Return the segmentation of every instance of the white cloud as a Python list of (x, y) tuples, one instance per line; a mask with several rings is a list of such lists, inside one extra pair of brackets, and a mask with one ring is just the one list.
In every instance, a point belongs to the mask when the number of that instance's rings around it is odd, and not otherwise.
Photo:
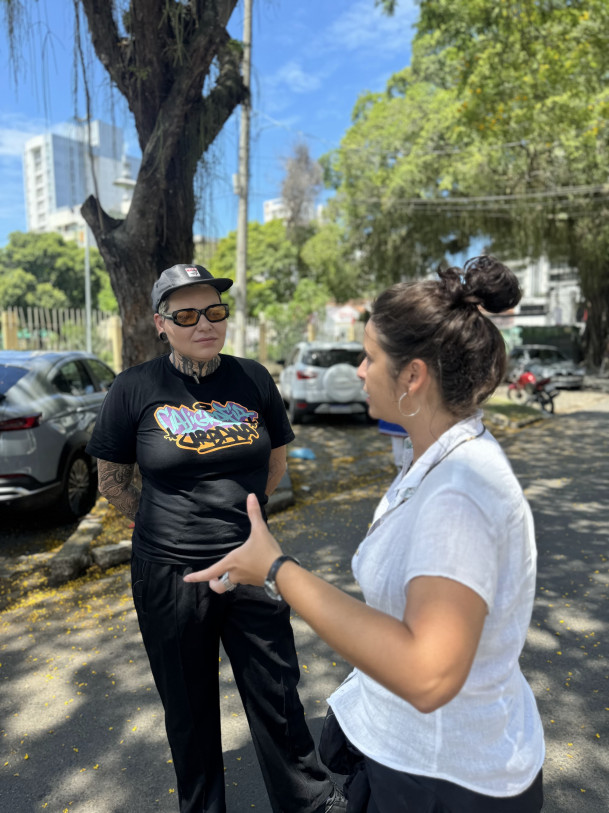
[[(389, 76), (395, 69), (396, 56), (406, 67), (410, 58), (411, 43), (414, 33), (413, 25), (418, 17), (418, 9), (413, 0), (400, 0), (393, 16), (387, 16), (374, 6), (373, 0), (355, 0), (326, 27), (314, 32), (309, 29), (309, 37), (302, 31), (298, 40), (293, 42), (293, 56), (273, 73), (260, 76), (260, 101), (269, 113), (278, 113), (298, 103), (294, 97), (310, 94), (326, 95), (329, 88), (340, 88), (351, 95), (350, 85), (368, 87), (375, 76)], [(382, 66), (392, 62), (392, 69), (385, 73)]]
[(329, 69), (327, 65), (316, 72), (304, 70), (300, 61), (293, 59), (285, 63), (276, 71), (272, 74), (260, 77), (260, 100), (257, 104), (263, 106), (267, 112), (272, 113), (280, 112), (293, 105), (295, 101), (295, 96), (318, 92), (324, 85)]
[(263, 78), (263, 83), (265, 86), (265, 92), (269, 95), (285, 89), (291, 93), (298, 94), (310, 93), (317, 90), (321, 87), (323, 80), (323, 76), (319, 73), (306, 72), (298, 61), (293, 59), (282, 65), (275, 73)]
[(0, 113), (0, 155), (10, 157), (21, 159), (25, 142), (33, 136), (45, 132), (48, 126), (38, 120), (29, 118), (18, 114), (12, 114)]
[(21, 131), (5, 129), (0, 129), (0, 155), (10, 157), (17, 157), (21, 158), (25, 142), (31, 137), (31, 134), (25, 134)]
[(356, 0), (345, 13), (341, 15), (326, 29), (318, 46), (325, 51), (357, 51), (363, 53), (373, 51), (377, 53), (390, 53), (409, 52), (414, 32), (413, 25), (418, 17), (418, 9), (412, 0), (402, 0), (397, 5), (394, 15), (388, 16), (373, 6), (371, 0)]
[(291, 60), (283, 66), (277, 74), (277, 78), (288, 86), (292, 92), (299, 93), (307, 93), (316, 90), (321, 86), (322, 80), (320, 76), (305, 72), (300, 65), (295, 60)]

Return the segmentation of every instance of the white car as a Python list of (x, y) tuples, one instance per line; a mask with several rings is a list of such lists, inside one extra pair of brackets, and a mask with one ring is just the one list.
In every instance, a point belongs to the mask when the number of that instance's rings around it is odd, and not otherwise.
[(287, 408), (291, 423), (299, 423), (305, 414), (354, 414), (367, 415), (367, 396), (363, 389), (363, 385), (356, 372), (363, 355), (362, 343), (351, 341), (314, 342), (299, 342), (289, 354), (279, 375), (279, 389)]

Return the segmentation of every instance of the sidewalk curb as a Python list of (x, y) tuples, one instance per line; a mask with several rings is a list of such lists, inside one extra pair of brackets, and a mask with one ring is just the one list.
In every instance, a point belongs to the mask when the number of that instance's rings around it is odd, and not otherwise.
[(287, 468), (276, 490), (269, 498), (265, 510), (268, 515), (284, 510), (294, 504), (295, 500), (289, 472)]
[(525, 418), (518, 421), (511, 420), (501, 413), (484, 412), (483, 417), (483, 421), (491, 424), (502, 429), (520, 429), (531, 424), (553, 417), (551, 413), (541, 412), (537, 415)]
[(86, 515), (80, 522), (76, 530), (64, 543), (60, 549), (49, 561), (49, 583), (53, 586), (64, 583), (87, 569), (91, 565), (92, 561), (90, 550), (91, 543), (102, 531), (102, 523), (92, 515)]

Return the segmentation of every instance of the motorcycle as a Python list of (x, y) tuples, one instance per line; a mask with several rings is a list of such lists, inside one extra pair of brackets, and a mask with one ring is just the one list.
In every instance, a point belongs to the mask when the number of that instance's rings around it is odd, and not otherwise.
[(559, 392), (557, 388), (551, 385), (551, 378), (541, 370), (530, 368), (522, 371), (515, 380), (509, 383), (507, 393), (509, 399), (523, 405), (537, 407), (548, 413), (554, 413), (554, 400)]

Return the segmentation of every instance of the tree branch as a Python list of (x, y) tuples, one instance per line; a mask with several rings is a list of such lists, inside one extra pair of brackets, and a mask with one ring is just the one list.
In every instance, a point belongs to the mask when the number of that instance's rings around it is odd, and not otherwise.
[[(199, 102), (200, 108), (198, 116), (202, 138), (199, 155), (211, 142), (210, 133), (217, 134), (236, 106), (245, 96), (246, 92), (233, 53), (232, 64), (229, 55), (229, 38), (226, 31), (217, 29), (212, 33), (207, 33), (195, 38), (197, 42), (193, 47), (192, 63), (197, 65), (197, 58), (204, 62), (194, 73), (191, 67), (185, 64), (176, 79), (170, 92), (161, 106), (156, 119), (154, 129), (144, 149), (140, 170), (131, 205), (131, 210), (140, 211), (150, 208), (151, 199), (159, 199), (167, 188), (168, 182), (167, 173), (187, 124), (187, 117), (191, 117), (196, 110), (205, 77), (208, 73), (211, 60), (208, 56), (210, 49), (215, 56), (219, 50), (222, 54), (222, 65), (215, 87), (205, 99)], [(210, 48), (210, 36), (222, 37), (223, 43), (220, 47)], [(163, 163), (159, 169), (160, 159)]]
[(203, 98), (200, 115), (201, 150), (203, 153), (214, 140), (236, 107), (245, 101), (249, 93), (243, 82), (241, 71), (241, 56), (237, 57), (234, 48), (228, 43), (219, 54), (220, 70), (214, 87), (207, 96)]
[(123, 95), (127, 95), (126, 75), (124, 53), (116, 24), (113, 15), (113, 4), (104, 0), (74, 0), (76, 14), (78, 2), (82, 4), (88, 21), (89, 31), (96, 54), (113, 81)]
[(90, 195), (85, 201), (81, 207), (81, 214), (92, 230), (96, 238), (99, 247), (103, 238), (120, 226), (125, 221), (111, 217), (106, 213), (95, 196)]

